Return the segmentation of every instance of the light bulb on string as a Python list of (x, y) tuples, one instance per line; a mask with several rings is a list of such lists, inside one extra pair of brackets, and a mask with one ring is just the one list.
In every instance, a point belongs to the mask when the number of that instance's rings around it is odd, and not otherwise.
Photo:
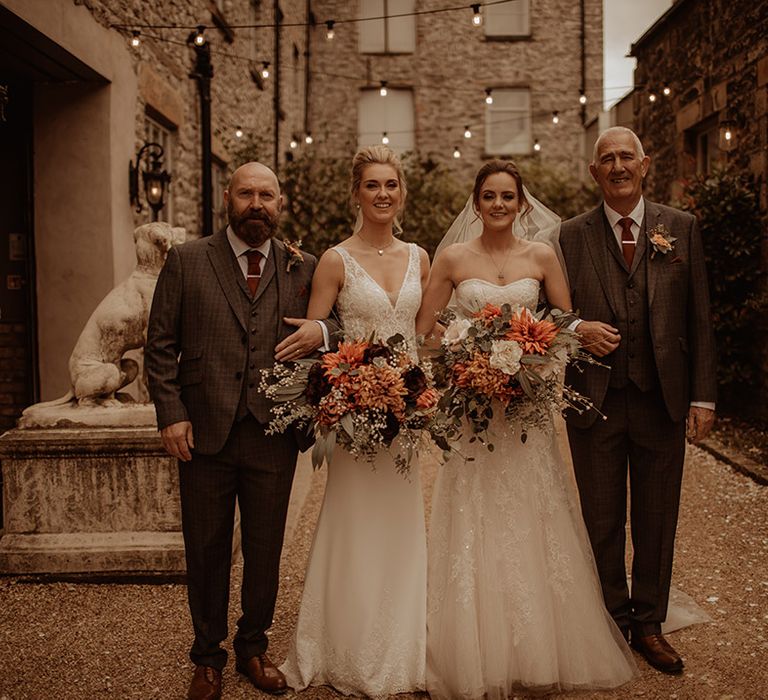
[(540, 152), (542, 149), (541, 145), (538, 140), (539, 139), (535, 139), (534, 142), (533, 148), (535, 152)]
[(267, 61), (263, 61), (262, 64), (261, 76), (265, 79), (269, 78), (270, 73), (269, 71), (269, 67), (270, 63)]
[(560, 122), (559, 113), (556, 109), (552, 114), (552, 123), (556, 125)]
[(235, 130), (235, 136), (237, 139), (241, 139), (243, 137), (244, 133), (241, 127), (237, 126)]
[(140, 32), (138, 31), (133, 31), (132, 34), (131, 45), (134, 49), (139, 47), (141, 43), (140, 36)]
[(472, 133), (468, 124), (466, 127), (465, 125), (464, 135), (464, 139), (468, 139), (472, 137)]
[(289, 145), (291, 149), (296, 149), (298, 146), (298, 140), (296, 136), (297, 135), (292, 135), (292, 137)]
[(485, 100), (486, 104), (490, 105), (494, 103), (493, 102), (492, 89), (486, 89), (485, 92), (485, 96), (486, 94)]
[(330, 41), (334, 39), (335, 35), (334, 28), (334, 24), (335, 24), (334, 20), (327, 20), (326, 23), (326, 39)]
[(650, 103), (655, 103), (657, 99), (656, 93), (652, 92), (648, 95), (648, 99)]
[(387, 132), (383, 132), (382, 134), (381, 143), (385, 145), (388, 145), (390, 141), (389, 136), (388, 138)]
[(584, 90), (582, 89), (580, 91), (579, 102), (582, 106), (587, 104), (587, 97)]
[(671, 93), (671, 89), (668, 84), (665, 84), (662, 90), (664, 96), (669, 96)]
[(482, 16), (480, 12), (480, 4), (473, 4), (471, 7), (473, 13), (472, 22), (473, 26), (478, 27), (482, 25), (483, 20)]
[(194, 44), (199, 47), (203, 46), (207, 42), (204, 33), (205, 29), (205, 25), (198, 25), (196, 33), (193, 40)]
[(305, 139), (304, 138), (306, 144), (311, 145), (313, 142), (313, 137), (312, 137), (310, 132), (307, 132)]
[(461, 157), (461, 153), (458, 147), (459, 146), (455, 146), (453, 153), (453, 157), (454, 159), (458, 159)]
[(385, 80), (381, 80), (380, 83), (380, 88), (379, 92), (381, 97), (386, 97), (388, 93), (387, 86), (387, 81)]

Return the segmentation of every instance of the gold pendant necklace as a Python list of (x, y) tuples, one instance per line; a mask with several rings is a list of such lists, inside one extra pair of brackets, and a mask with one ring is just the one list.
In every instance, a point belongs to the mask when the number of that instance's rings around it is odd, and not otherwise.
[(512, 251), (512, 247), (510, 247), (502, 264), (500, 267), (497, 265), (492, 255), (488, 252), (483, 243), (480, 243), (484, 253), (488, 256), (494, 266), (497, 270), (497, 279), (504, 281), (503, 280), (505, 279), (504, 270)]
[(376, 250), (379, 256), (383, 256), (385, 250), (391, 246), (395, 240), (394, 236), (392, 236), (390, 241), (385, 245), (380, 247), (372, 244), (365, 240), (359, 231), (355, 234), (367, 245), (372, 248)]

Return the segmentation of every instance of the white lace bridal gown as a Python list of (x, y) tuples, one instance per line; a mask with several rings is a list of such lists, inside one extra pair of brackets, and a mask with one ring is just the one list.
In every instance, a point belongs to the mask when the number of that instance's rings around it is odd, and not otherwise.
[[(505, 698), (517, 692), (546, 692), (555, 690), (617, 687), (635, 676), (636, 666), (622, 636), (605, 607), (574, 484), (559, 452), (554, 430), (529, 430), (524, 444), (516, 427), (506, 423), (499, 409), (489, 428), (494, 452), (464, 437), (458, 447), (463, 456), (476, 458), (467, 462), (455, 455), (437, 473), (429, 536), (427, 686), (432, 699)], [(462, 282), (456, 289), (456, 304), (467, 315), (489, 302), (537, 307), (539, 281), (527, 278), (502, 286), (475, 279)]]
[[(286, 662), (281, 667), (290, 686), (299, 691), (310, 685), (330, 685), (342, 693), (377, 697), (425, 689), (426, 623), (426, 539), (424, 511), (417, 460), (413, 459), (409, 478), (397, 473), (388, 450), (380, 453), (373, 469), (367, 462), (357, 462), (347, 453), (337, 448), (329, 468), (326, 489), (308, 565), (296, 631)], [(413, 344), (415, 336), (415, 317), (421, 301), (420, 264), (417, 246), (411, 245), (408, 268), (398, 295), (390, 297), (342, 247), (335, 248), (345, 264), (345, 282), (336, 302), (346, 337), (368, 338), (373, 330), (381, 341), (399, 332)]]

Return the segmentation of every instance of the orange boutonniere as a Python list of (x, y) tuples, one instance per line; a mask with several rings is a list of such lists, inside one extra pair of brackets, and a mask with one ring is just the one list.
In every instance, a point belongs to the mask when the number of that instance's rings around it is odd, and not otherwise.
[(288, 259), (286, 267), (286, 272), (290, 272), (297, 265), (303, 264), (304, 260), (301, 250), (301, 240), (291, 241), (283, 240), (283, 243), (288, 254)]
[(653, 250), (651, 254), (651, 259), (655, 258), (656, 252), (665, 255), (674, 249), (674, 242), (678, 239), (672, 236), (670, 232), (664, 224), (659, 224), (650, 230), (647, 234)]

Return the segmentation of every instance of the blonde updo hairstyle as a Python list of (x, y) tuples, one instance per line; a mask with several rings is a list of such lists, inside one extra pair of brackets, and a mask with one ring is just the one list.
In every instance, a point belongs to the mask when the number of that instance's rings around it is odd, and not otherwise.
[[(363, 180), (364, 169), (369, 165), (380, 164), (391, 166), (396, 172), (402, 196), (399, 210), (394, 221), (396, 230), (401, 231), (400, 221), (404, 208), (407, 195), (407, 185), (402, 164), (397, 154), (385, 145), (373, 145), (359, 149), (353, 158), (350, 191), (350, 201), (353, 211), (357, 211), (357, 195)], [(362, 223), (359, 218), (354, 229), (358, 230)]]

